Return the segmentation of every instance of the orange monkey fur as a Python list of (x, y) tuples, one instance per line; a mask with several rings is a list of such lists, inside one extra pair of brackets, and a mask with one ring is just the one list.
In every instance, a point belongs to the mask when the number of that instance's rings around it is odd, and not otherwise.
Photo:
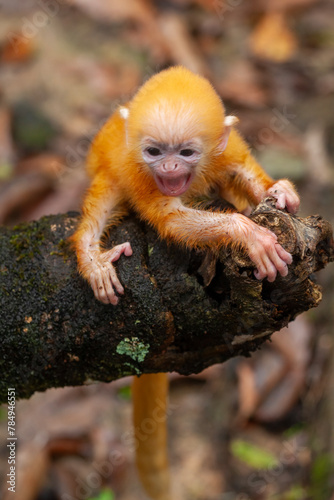
[(167, 429), (166, 424), (167, 414), (168, 376), (164, 373), (148, 374), (138, 377), (134, 377), (132, 386), (134, 431), (136, 448), (136, 463), (138, 472), (142, 483), (146, 490), (154, 500), (170, 500), (170, 481), (167, 452)]
[[(246, 250), (257, 268), (255, 278), (274, 280), (278, 272), (285, 277), (292, 258), (278, 243), (275, 234), (258, 226), (241, 213), (212, 212), (191, 208), (194, 199), (216, 193), (233, 204), (239, 212), (244, 212), (270, 194), (276, 198), (278, 208), (286, 208), (291, 212), (297, 211), (300, 200), (289, 180), (273, 181), (262, 169), (251, 155), (247, 146), (233, 126), (238, 120), (230, 115), (226, 117), (221, 100), (207, 80), (181, 67), (174, 67), (155, 75), (144, 84), (129, 104), (118, 109), (95, 137), (88, 160), (88, 170), (93, 180), (83, 205), (83, 218), (73, 238), (77, 254), (79, 271), (90, 282), (96, 298), (107, 304), (117, 305), (118, 299), (115, 291), (120, 294), (125, 292), (112, 265), (123, 253), (127, 256), (133, 254), (130, 243), (126, 242), (105, 252), (100, 246), (101, 235), (106, 225), (115, 225), (130, 206), (140, 217), (155, 227), (162, 238), (193, 248), (208, 248), (216, 250), (225, 245), (234, 245)], [(154, 500), (165, 500), (168, 496), (168, 477), (165, 450), (160, 449), (166, 438), (165, 423), (156, 426), (156, 431), (145, 439), (139, 442), (137, 464), (145, 487)], [(152, 383), (156, 394), (166, 393), (166, 376), (158, 374), (134, 380), (135, 429), (140, 429), (142, 419), (152, 402)], [(158, 480), (157, 471), (160, 466), (161, 473)]]

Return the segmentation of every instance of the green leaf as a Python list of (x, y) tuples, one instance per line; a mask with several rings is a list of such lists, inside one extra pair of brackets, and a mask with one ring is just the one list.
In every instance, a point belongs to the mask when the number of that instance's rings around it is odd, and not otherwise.
[(315, 458), (312, 468), (311, 473), (311, 488), (312, 498), (316, 498), (318, 500), (325, 500), (330, 497), (330, 480), (333, 476), (334, 464), (333, 458), (330, 454), (326, 453), (322, 453)]
[(131, 387), (129, 386), (123, 386), (125, 387), (121, 387), (118, 391), (118, 394), (122, 399), (129, 400), (131, 399)]
[(296, 486), (292, 486), (290, 490), (286, 492), (282, 498), (282, 500), (303, 500), (305, 499), (307, 495), (304, 488), (300, 485), (294, 485)]
[(0, 421), (6, 421), (7, 419), (7, 408), (5, 406), (1, 405), (0, 408)]
[(12, 176), (13, 172), (13, 166), (8, 162), (2, 162), (4, 163), (0, 163), (0, 180), (6, 180), (10, 178)]
[(87, 500), (115, 500), (115, 497), (113, 492), (109, 489), (103, 489), (99, 494), (97, 497), (92, 497)]
[(245, 463), (249, 466), (256, 469), (264, 469), (273, 467), (277, 465), (278, 461), (276, 457), (267, 451), (248, 442), (244, 441), (240, 439), (232, 440), (231, 447), (231, 451), (234, 456)]

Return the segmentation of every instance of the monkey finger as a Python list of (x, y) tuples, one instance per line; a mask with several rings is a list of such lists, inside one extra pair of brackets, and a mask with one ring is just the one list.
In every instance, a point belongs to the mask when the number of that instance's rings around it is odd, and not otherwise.
[(256, 279), (261, 280), (265, 278), (267, 278), (269, 282), (273, 282), (275, 279), (277, 274), (276, 270), (274, 266), (266, 267), (265, 268), (262, 264), (260, 267), (260, 264), (254, 272), (254, 277), (255, 275)]
[(284, 193), (280, 193), (276, 195), (273, 196), (276, 198), (276, 208), (283, 210), (286, 206), (286, 194)]
[(100, 301), (105, 304), (109, 304), (109, 300), (105, 292), (104, 286), (101, 273), (99, 270), (92, 273), (91, 272), (90, 282), (96, 299)]
[(115, 269), (112, 267), (109, 272), (109, 274), (110, 280), (113, 286), (119, 294), (123, 295), (124, 293), (124, 289), (117, 276)]
[(128, 242), (125, 243), (126, 247), (125, 245), (124, 255), (129, 256), (131, 256), (133, 252), (132, 249), (131, 244)]
[(293, 259), (292, 255), (283, 248), (280, 244), (276, 243), (275, 246), (276, 251), (280, 259), (281, 259), (287, 264), (291, 264), (293, 260)]
[(131, 246), (129, 242), (127, 242), (116, 246), (107, 252), (110, 262), (114, 262), (118, 260), (120, 257), (123, 252), (126, 256), (131, 256), (132, 254), (132, 250)]
[(256, 229), (259, 239), (260, 242), (263, 243), (263, 237), (266, 236), (272, 238), (276, 241), (278, 239), (276, 234), (270, 230), (264, 227), (260, 226), (256, 226)]
[(272, 261), (268, 256), (264, 256), (264, 261), (266, 276), (269, 282), (271, 282), (275, 281), (277, 274), (277, 269), (275, 265)]
[(293, 214), (297, 213), (300, 205), (300, 200), (298, 196), (295, 192), (292, 192), (288, 199), (287, 200), (286, 205), (289, 212)]
[(254, 277), (255, 275), (256, 279), (260, 280), (264, 279), (267, 275), (265, 269), (262, 265), (259, 265), (254, 272)]
[(259, 249), (256, 255), (253, 254), (253, 260), (258, 270), (254, 273), (256, 278), (259, 279), (267, 278), (269, 282), (273, 282), (276, 279), (278, 271), (282, 276), (286, 276), (288, 272), (287, 263), (291, 263), (292, 259), (291, 255), (283, 249), (283, 247), (277, 243), (271, 244), (267, 241), (263, 241), (263, 247)]
[(95, 272), (90, 273), (89, 282), (94, 293), (95, 298), (98, 300), (99, 300), (98, 291), (98, 284), (96, 279)]
[(283, 260), (280, 258), (278, 254), (272, 256), (272, 260), (274, 267), (275, 265), (276, 273), (278, 272), (282, 277), (283, 277), (287, 275), (288, 274), (288, 270), (287, 263)]
[(264, 275), (263, 277), (258, 269), (257, 268), (254, 272), (254, 277), (255, 275), (256, 279), (260, 280), (264, 278)]
[(102, 274), (102, 277), (104, 289), (104, 293), (108, 299), (108, 303), (112, 304), (113, 305), (117, 305), (118, 301), (118, 298), (115, 293), (112, 282), (110, 274), (110, 273), (109, 269), (108, 271)]
[(284, 277), (288, 275), (288, 268), (287, 264), (284, 264), (279, 270), (280, 275), (283, 277)]
[(256, 263), (256, 267), (257, 267), (256, 271), (254, 273), (255, 277), (259, 280), (263, 279), (267, 277), (268, 281), (271, 282), (275, 280), (277, 273), (276, 267), (275, 266), (271, 261), (267, 255), (263, 255), (261, 260)]
[(292, 184), (288, 181), (283, 179), (277, 182), (268, 190), (268, 194), (276, 198), (277, 202), (276, 206), (278, 209), (282, 209), (286, 207), (290, 213), (295, 213), (298, 211), (300, 202), (299, 197), (294, 188)]

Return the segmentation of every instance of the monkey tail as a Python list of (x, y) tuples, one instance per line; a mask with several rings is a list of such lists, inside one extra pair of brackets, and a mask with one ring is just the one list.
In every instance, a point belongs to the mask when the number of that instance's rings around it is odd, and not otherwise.
[(142, 483), (148, 495), (154, 500), (170, 500), (170, 481), (168, 460), (167, 453), (167, 428), (166, 424), (167, 414), (168, 378), (165, 373), (160, 373), (156, 374), (146, 374), (134, 378), (132, 386), (134, 432), (136, 443), (136, 461), (138, 473)]

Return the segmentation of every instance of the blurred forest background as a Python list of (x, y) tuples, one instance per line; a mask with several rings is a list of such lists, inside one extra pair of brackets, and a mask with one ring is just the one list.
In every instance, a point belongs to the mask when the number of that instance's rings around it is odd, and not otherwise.
[[(181, 64), (208, 77), (222, 97), (228, 112), (240, 117), (239, 128), (265, 169), (276, 178), (289, 176), (301, 191), (301, 216), (318, 213), (334, 223), (334, 3), (330, 0), (136, 0), (0, 0), (0, 224), (12, 225), (47, 215), (79, 209), (87, 182), (83, 164), (93, 136), (117, 105), (126, 101), (150, 75), (169, 65)], [(206, 370), (201, 375), (185, 378), (172, 373), (169, 423), (171, 467), (176, 500), (334, 500), (334, 354), (333, 333), (334, 311), (334, 266), (330, 266), (317, 275), (325, 296), (317, 309), (305, 313), (250, 358), (238, 358)], [(0, 407), (0, 470), (2, 498), (24, 500), (128, 500), (145, 498), (137, 480), (129, 438), (131, 430), (131, 408), (130, 379), (123, 379), (113, 383), (46, 391), (17, 404), (18, 466), (17, 494), (7, 493), (7, 406)]]

